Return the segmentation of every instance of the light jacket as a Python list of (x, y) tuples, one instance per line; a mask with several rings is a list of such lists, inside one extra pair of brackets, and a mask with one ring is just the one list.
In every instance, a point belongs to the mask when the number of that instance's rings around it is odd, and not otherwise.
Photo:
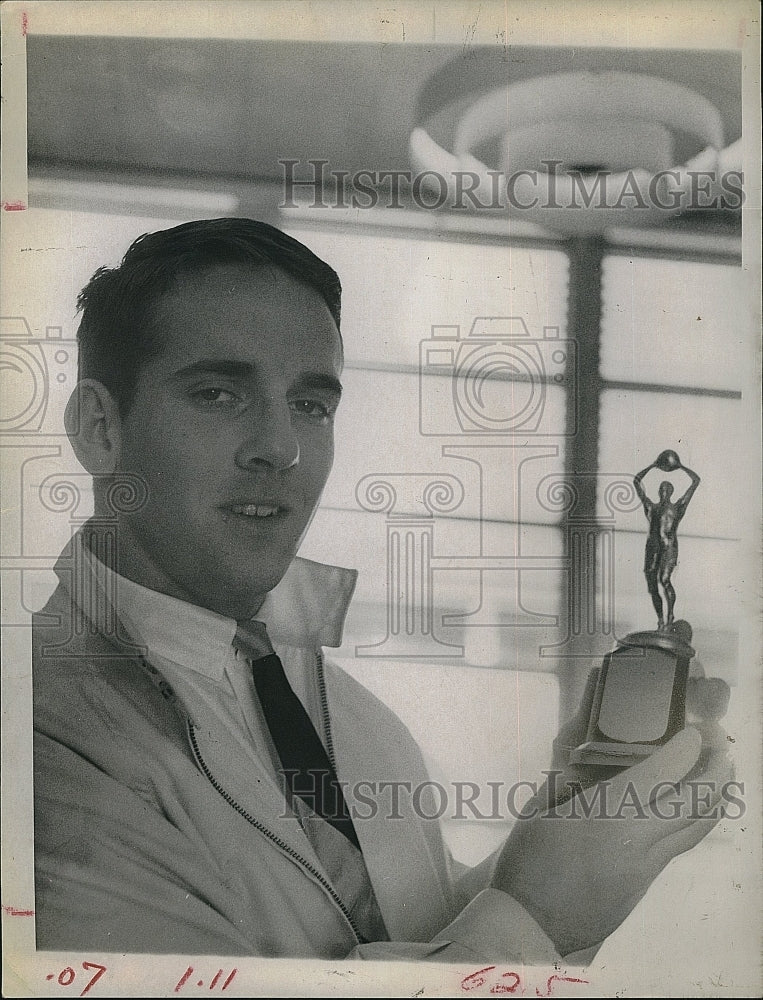
[(229, 766), (232, 750), (223, 734), (197, 730), (163, 678), (136, 650), (104, 596), (84, 607), (74, 546), (67, 547), (55, 568), (61, 583), (33, 624), (35, 857), (37, 945), (40, 949), (337, 958), (522, 961), (552, 963), (557, 956), (551, 943), (523, 908), (504, 892), (487, 887), (492, 860), (470, 871), (453, 862), (443, 842), (439, 822), (418, 816), (410, 796), (399, 796), (400, 819), (354, 795), (358, 789), (379, 787), (382, 782), (426, 783), (427, 775), (417, 744), (395, 714), (338, 666), (322, 661), (320, 616), (349, 584), (338, 569), (296, 558), (282, 583), (316, 641), (303, 652), (313, 660), (316, 691), (325, 704), (325, 724), (340, 781), (345, 782), (366, 864), (391, 941), (363, 942), (297, 821), (284, 813), (282, 792), (269, 774)]

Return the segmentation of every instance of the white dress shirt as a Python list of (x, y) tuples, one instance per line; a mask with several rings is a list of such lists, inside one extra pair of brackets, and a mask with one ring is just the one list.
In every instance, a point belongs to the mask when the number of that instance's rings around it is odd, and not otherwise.
[[(166, 679), (196, 727), (211, 734), (225, 733), (234, 740), (235, 752), (229, 756), (229, 767), (256, 770), (257, 764), (268, 760), (273, 778), (283, 792), (283, 785), (278, 774), (280, 762), (257, 695), (248, 662), (232, 645), (238, 623), (217, 613), (145, 587), (110, 570), (84, 545), (82, 556), (95, 590), (103, 590), (133, 642), (142, 647), (145, 658)], [(326, 607), (305, 607), (303, 591), (294, 586), (289, 573), (267, 596), (255, 619), (264, 623), (289, 683), (307, 711), (319, 736), (326, 744), (315, 661), (321, 641), (339, 645), (344, 617), (356, 577), (339, 570), (347, 584), (326, 586)], [(290, 803), (284, 798), (284, 811), (295, 815), (335, 887), (369, 940), (387, 940), (387, 935), (361, 852), (337, 829), (312, 812), (298, 796)]]

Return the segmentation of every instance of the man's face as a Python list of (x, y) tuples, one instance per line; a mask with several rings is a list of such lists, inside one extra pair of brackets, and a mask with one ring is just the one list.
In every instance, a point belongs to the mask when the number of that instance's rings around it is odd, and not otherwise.
[(250, 617), (286, 571), (323, 490), (333, 459), (333, 415), (339, 401), (342, 357), (340, 337), (327, 306), (315, 290), (272, 268), (222, 264), (184, 277), (160, 300), (155, 311), (156, 328), (163, 345), (160, 353), (141, 368), (130, 410), (123, 419), (119, 470), (141, 475), (148, 489), (148, 501), (138, 513), (121, 516), (119, 571), (142, 584), (234, 618)]

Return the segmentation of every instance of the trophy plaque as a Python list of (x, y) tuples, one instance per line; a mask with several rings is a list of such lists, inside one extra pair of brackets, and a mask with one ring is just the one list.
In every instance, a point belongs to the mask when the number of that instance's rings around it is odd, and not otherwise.
[[(649, 526), (645, 555), (644, 571), (650, 596), (657, 616), (657, 629), (633, 632), (618, 642), (617, 647), (604, 658), (594, 694), (585, 742), (571, 752), (571, 762), (597, 765), (628, 766), (642, 760), (684, 728), (686, 694), (690, 661), (695, 652), (691, 645), (692, 629), (687, 621), (674, 621), (675, 592), (670, 576), (678, 561), (677, 528), (700, 481), (696, 473), (682, 465), (676, 452), (667, 450), (634, 477), (634, 486), (643, 506)], [(666, 472), (682, 469), (688, 476), (691, 484), (679, 499), (673, 499), (674, 486), (666, 480), (660, 483), (658, 500), (649, 499), (642, 485), (642, 480), (652, 468)]]

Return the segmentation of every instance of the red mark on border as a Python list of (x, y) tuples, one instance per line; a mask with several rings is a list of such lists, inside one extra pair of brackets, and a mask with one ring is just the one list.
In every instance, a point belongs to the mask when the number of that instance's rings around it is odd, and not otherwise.
[[(174, 988), (174, 992), (179, 993), (194, 973), (194, 968), (189, 965)], [(233, 968), (223, 983), (220, 991), (226, 990), (237, 974), (237, 968)], [(223, 974), (223, 970), (219, 968), (207, 988), (210, 990), (214, 990)], [(197, 987), (203, 988), (204, 984), (203, 980), (199, 980), (196, 984)]]
[(26, 204), (21, 201), (3, 201), (2, 206), (4, 211), (22, 211), (26, 210)]
[(558, 976), (559, 975), (553, 975), (548, 978), (546, 986), (546, 992), (542, 994), (538, 988), (536, 988), (536, 996), (543, 998), (551, 997), (552, 987), (554, 982), (560, 982), (584, 984), (589, 984), (589, 981), (578, 978)]
[(499, 982), (492, 986), (490, 990), (490, 994), (513, 994), (520, 987), (521, 981), (521, 977), (514, 971), (510, 971), (502, 974), (502, 978), (506, 978), (513, 977), (513, 982), (511, 985)]
[(21, 17), (22, 37), (26, 37), (28, 28), (28, 16), (26, 11), (23, 11)]
[(193, 967), (189, 966), (174, 988), (174, 992), (179, 992), (193, 973)]
[[(510, 971), (501, 974), (499, 980), (493, 983), (489, 990), (490, 994), (499, 995), (513, 994), (517, 992), (524, 993), (524, 989), (520, 975), (514, 971)], [(480, 969), (463, 978), (461, 982), (461, 990), (466, 991), (474, 990), (486, 985), (489, 978), (487, 974), (495, 971), (496, 966), (492, 965)], [(535, 992), (538, 997), (543, 998), (551, 997), (554, 983), (590, 984), (588, 980), (554, 974), (547, 979), (545, 993), (536, 987)], [(501, 982), (508, 978), (510, 982)]]
[(84, 997), (107, 970), (107, 967), (96, 963), (86, 961), (82, 963), (83, 969), (88, 970), (98, 970), (82, 991), (79, 996)]
[(35, 915), (35, 910), (27, 910), (19, 909), (13, 906), (3, 905), (2, 910), (10, 916), (25, 917), (31, 917)]
[(485, 973), (492, 971), (497, 967), (492, 965), (476, 971), (463, 978), (461, 984), (461, 989), (465, 991), (475, 989), (485, 984), (487, 978)]
[[(78, 995), (83, 998), (105, 973), (108, 967), (97, 963), (84, 961), (81, 968), (86, 971), (97, 970)], [(77, 974), (73, 967), (67, 966), (60, 971), (56, 977), (55, 973), (47, 974), (45, 978), (48, 981), (55, 979), (60, 986), (67, 987), (74, 983)]]

